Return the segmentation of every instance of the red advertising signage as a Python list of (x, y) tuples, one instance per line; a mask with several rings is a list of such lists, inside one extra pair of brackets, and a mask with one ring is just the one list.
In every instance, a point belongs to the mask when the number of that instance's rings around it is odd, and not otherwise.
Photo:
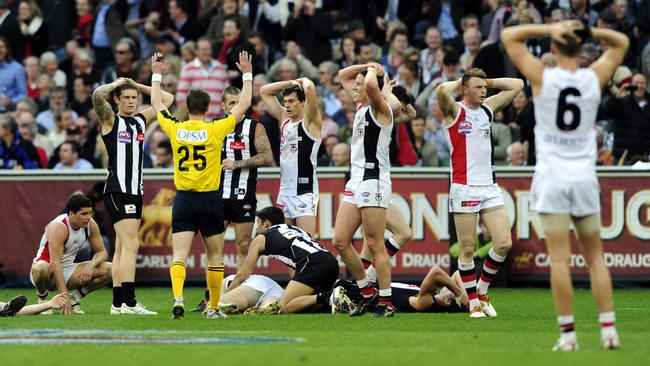
[[(67, 197), (75, 190), (87, 191), (104, 176), (93, 174), (84, 176), (52, 175), (35, 177), (14, 175), (0, 176), (0, 191), (4, 194), (0, 204), (0, 263), (4, 264), (2, 270), (7, 276), (23, 277), (28, 276), (31, 261), (35, 254), (45, 225), (62, 211)], [(433, 266), (449, 267), (450, 259), (448, 251), (450, 235), (448, 208), (448, 172), (441, 170), (400, 170), (393, 175), (393, 200), (412, 229), (413, 239), (392, 259), (394, 277), (421, 277)], [(606, 253), (605, 259), (615, 279), (642, 281), (650, 280), (650, 173), (610, 171), (600, 173), (602, 216), (602, 236)], [(503, 191), (512, 229), (513, 248), (510, 254), (510, 280), (548, 277), (550, 263), (542, 240), (543, 235), (538, 217), (528, 210), (531, 171), (505, 171), (497, 174)], [(166, 279), (171, 259), (171, 207), (175, 193), (170, 173), (145, 176), (145, 193), (142, 224), (139, 231), (140, 251), (137, 262), (137, 280)], [(320, 193), (317, 240), (335, 254), (331, 243), (336, 212), (343, 193), (344, 179), (342, 171), (326, 170), (319, 177)], [(274, 203), (280, 182), (275, 171), (260, 173), (257, 193), (258, 209)], [(188, 277), (198, 279), (204, 278), (205, 258), (202, 245), (197, 237), (187, 264)], [(236, 254), (233, 228), (227, 230), (224, 262), (227, 274), (234, 273), (236, 268)], [(281, 277), (288, 276), (284, 265), (272, 259), (262, 258), (258, 263), (258, 273)], [(571, 263), (574, 274), (587, 274), (586, 264), (574, 239)], [(104, 227), (111, 228), (108, 216), (100, 203), (96, 209), (104, 212)], [(357, 232), (357, 248), (361, 242), (361, 233)]]

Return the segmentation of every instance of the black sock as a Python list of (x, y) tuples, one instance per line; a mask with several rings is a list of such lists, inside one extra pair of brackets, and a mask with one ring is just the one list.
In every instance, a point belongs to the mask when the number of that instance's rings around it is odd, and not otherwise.
[(134, 283), (132, 282), (124, 282), (122, 283), (123, 293), (123, 301), (127, 306), (132, 307), (136, 305), (137, 304), (135, 296), (135, 290)]
[(317, 294), (316, 296), (317, 296), (316, 300), (317, 304), (326, 305), (330, 305), (330, 297), (332, 293), (331, 291), (326, 291), (328, 292), (322, 292)]
[(123, 302), (123, 294), (122, 287), (116, 286), (118, 287), (113, 287), (113, 306), (116, 307), (121, 307), (121, 306)]
[(204, 298), (207, 300), (209, 300), (210, 296), (209, 295), (209, 290), (206, 290), (205, 293)]

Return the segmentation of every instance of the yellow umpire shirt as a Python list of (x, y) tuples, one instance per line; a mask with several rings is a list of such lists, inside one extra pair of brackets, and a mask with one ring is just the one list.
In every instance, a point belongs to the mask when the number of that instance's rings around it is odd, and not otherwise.
[(192, 120), (180, 122), (166, 110), (158, 112), (158, 120), (163, 130), (170, 138), (173, 153), (174, 165), (174, 180), (177, 190), (202, 192), (215, 191), (219, 188), (222, 168), (221, 159), (222, 144), (226, 136), (234, 131), (236, 123), (235, 117), (231, 114), (224, 118), (208, 122)]

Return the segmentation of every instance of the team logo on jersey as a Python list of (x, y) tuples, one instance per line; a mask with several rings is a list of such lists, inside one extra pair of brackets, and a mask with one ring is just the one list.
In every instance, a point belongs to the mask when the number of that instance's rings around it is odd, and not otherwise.
[(143, 133), (139, 133), (138, 135), (137, 133), (136, 139), (137, 141), (142, 142), (145, 140), (145, 135)]
[(484, 129), (483, 132), (483, 137), (486, 139), (490, 139), (490, 135), (491, 133), (489, 129)]
[(232, 141), (229, 146), (231, 150), (245, 150), (246, 146), (246, 143), (242, 141)]
[(290, 152), (295, 153), (298, 151), (298, 147), (297, 144), (291, 144), (290, 147)]
[(298, 179), (298, 183), (301, 184), (309, 184), (310, 181), (308, 177), (299, 177)]
[(131, 133), (130, 133), (127, 131), (119, 131), (118, 134), (117, 139), (119, 143), (131, 143), (132, 139)]
[(125, 205), (124, 207), (126, 214), (135, 214), (136, 212), (136, 206), (133, 204), (127, 204), (129, 205)]
[(246, 189), (240, 188), (236, 188), (235, 190), (235, 194), (240, 195), (245, 195), (246, 193)]
[(307, 208), (307, 204), (303, 203), (301, 203), (301, 204), (297, 206), (302, 209), (303, 209)]
[(462, 201), (461, 203), (461, 207), (473, 207), (477, 206), (482, 202), (479, 200), (472, 200), (468, 201)]
[(375, 200), (377, 201), (381, 201), (383, 198), (382, 194), (379, 192), (378, 191), (375, 195)]
[(370, 192), (363, 192), (362, 195), (362, 197), (366, 198), (370, 197), (371, 193), (370, 195)]
[(467, 134), (471, 133), (472, 129), (472, 123), (468, 121), (461, 121), (459, 122), (458, 123), (458, 133), (463, 134)]
[(359, 128), (358, 130), (357, 128), (356, 134), (358, 138), (360, 138), (364, 136), (365, 130), (364, 128)]

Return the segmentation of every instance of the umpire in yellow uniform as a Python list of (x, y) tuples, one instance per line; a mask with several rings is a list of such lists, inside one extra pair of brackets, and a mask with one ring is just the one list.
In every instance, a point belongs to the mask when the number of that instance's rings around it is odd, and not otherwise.
[[(172, 116), (161, 101), (160, 85), (161, 75), (156, 73), (152, 77), (152, 105), (158, 112), (158, 120), (163, 130), (170, 138), (174, 159), (174, 182), (178, 192), (173, 203), (172, 220), (172, 234), (173, 260), (170, 269), (174, 299), (171, 318), (180, 319), (184, 315), (183, 286), (186, 275), (185, 262), (190, 252), (193, 239), (197, 231), (201, 232), (207, 256), (207, 267), (206, 276), (210, 297), (210, 303), (207, 318), (215, 318), (226, 317), (218, 309), (218, 305), (223, 274), (222, 256), (224, 243), (224, 228), (223, 205), (219, 189), (221, 170), (221, 156), (222, 144), (226, 136), (234, 131), (235, 125), (243, 120), (246, 112), (251, 105), (252, 93), (252, 70), (251, 57), (246, 51), (240, 52), (237, 66), (243, 75), (243, 86), (239, 102), (226, 117), (206, 122), (205, 118), (210, 102), (210, 97), (206, 92), (196, 89), (190, 90), (186, 102), (190, 120), (181, 122)], [(163, 62), (161, 54), (154, 54), (152, 62)]]

